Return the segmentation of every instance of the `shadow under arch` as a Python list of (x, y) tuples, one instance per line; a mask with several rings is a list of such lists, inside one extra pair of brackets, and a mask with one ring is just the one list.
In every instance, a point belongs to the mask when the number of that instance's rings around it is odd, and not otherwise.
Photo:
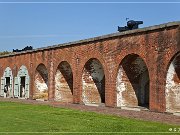
[(48, 100), (48, 71), (45, 65), (41, 63), (41, 64), (38, 65), (35, 72), (35, 83), (34, 81), (35, 85), (35, 89), (33, 93), (33, 99), (35, 99)]
[(180, 112), (180, 103), (179, 105), (180, 99), (180, 52), (179, 52), (175, 54), (171, 59), (167, 67), (166, 81), (165, 92), (166, 107), (166, 111), (168, 112), (172, 112), (172, 113), (176, 112)]
[(56, 71), (55, 78), (55, 97), (54, 95), (55, 99), (53, 99), (57, 101), (68, 102), (73, 102), (73, 75), (72, 70), (70, 64), (66, 61), (62, 61), (58, 66)]
[(94, 58), (91, 58), (85, 63), (82, 76), (82, 99), (83, 103), (87, 105), (90, 104), (96, 104), (98, 105), (102, 103), (105, 103), (105, 76), (103, 67), (101, 63), (98, 59)]
[(148, 69), (144, 61), (139, 55), (135, 54), (129, 54), (124, 57), (119, 66), (119, 68), (116, 81), (117, 99), (117, 106), (119, 107), (126, 106), (133, 107), (140, 106), (144, 107), (149, 108), (149, 74)]

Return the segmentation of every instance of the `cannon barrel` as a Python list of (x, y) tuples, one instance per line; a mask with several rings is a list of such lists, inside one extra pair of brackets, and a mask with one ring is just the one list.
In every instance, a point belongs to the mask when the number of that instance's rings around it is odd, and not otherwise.
[(137, 24), (143, 24), (143, 21), (136, 21)]
[(125, 26), (126, 27), (119, 27), (118, 25), (118, 31), (120, 32), (128, 30), (129, 29)]
[(138, 26), (141, 24), (143, 24), (143, 21), (138, 21), (130, 20), (127, 22), (127, 26), (123, 27), (119, 27), (118, 25), (118, 31), (120, 32), (129, 30), (138, 29)]

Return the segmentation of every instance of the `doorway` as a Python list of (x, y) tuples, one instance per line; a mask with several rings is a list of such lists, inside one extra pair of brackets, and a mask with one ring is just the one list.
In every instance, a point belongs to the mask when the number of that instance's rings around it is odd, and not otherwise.
[(21, 77), (20, 78), (20, 97), (25, 97), (25, 76)]
[(6, 97), (9, 97), (10, 95), (10, 77), (6, 77), (5, 86), (7, 90), (6, 93), (7, 94)]
[(6, 77), (6, 85), (9, 86), (10, 86), (10, 77)]

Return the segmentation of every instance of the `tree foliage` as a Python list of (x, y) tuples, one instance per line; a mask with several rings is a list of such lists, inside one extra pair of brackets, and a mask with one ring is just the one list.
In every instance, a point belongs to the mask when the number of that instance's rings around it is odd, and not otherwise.
[(4, 51), (2, 52), (0, 52), (0, 56), (11, 54), (13, 52)]

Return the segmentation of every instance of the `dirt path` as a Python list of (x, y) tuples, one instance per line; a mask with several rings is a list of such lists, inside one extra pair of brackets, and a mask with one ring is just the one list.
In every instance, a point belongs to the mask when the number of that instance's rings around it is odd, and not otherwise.
[(95, 112), (103, 114), (108, 114), (117, 116), (121, 116), (125, 117), (138, 119), (148, 121), (152, 121), (164, 123), (171, 124), (179, 125), (178, 126), (177, 128), (180, 128), (180, 116), (176, 116), (171, 114), (161, 113), (146, 111), (137, 111), (127, 110), (115, 108), (106, 107), (102, 106), (97, 107), (95, 106), (87, 106), (79, 104), (71, 104), (55, 102), (45, 101), (28, 100), (24, 100), (9, 98), (3, 99), (5, 98), (0, 98), (0, 101), (5, 101), (18, 102), (22, 103), (37, 104), (41, 104), (48, 105), (56, 107), (60, 107), (74, 109), (84, 111), (88, 111)]

